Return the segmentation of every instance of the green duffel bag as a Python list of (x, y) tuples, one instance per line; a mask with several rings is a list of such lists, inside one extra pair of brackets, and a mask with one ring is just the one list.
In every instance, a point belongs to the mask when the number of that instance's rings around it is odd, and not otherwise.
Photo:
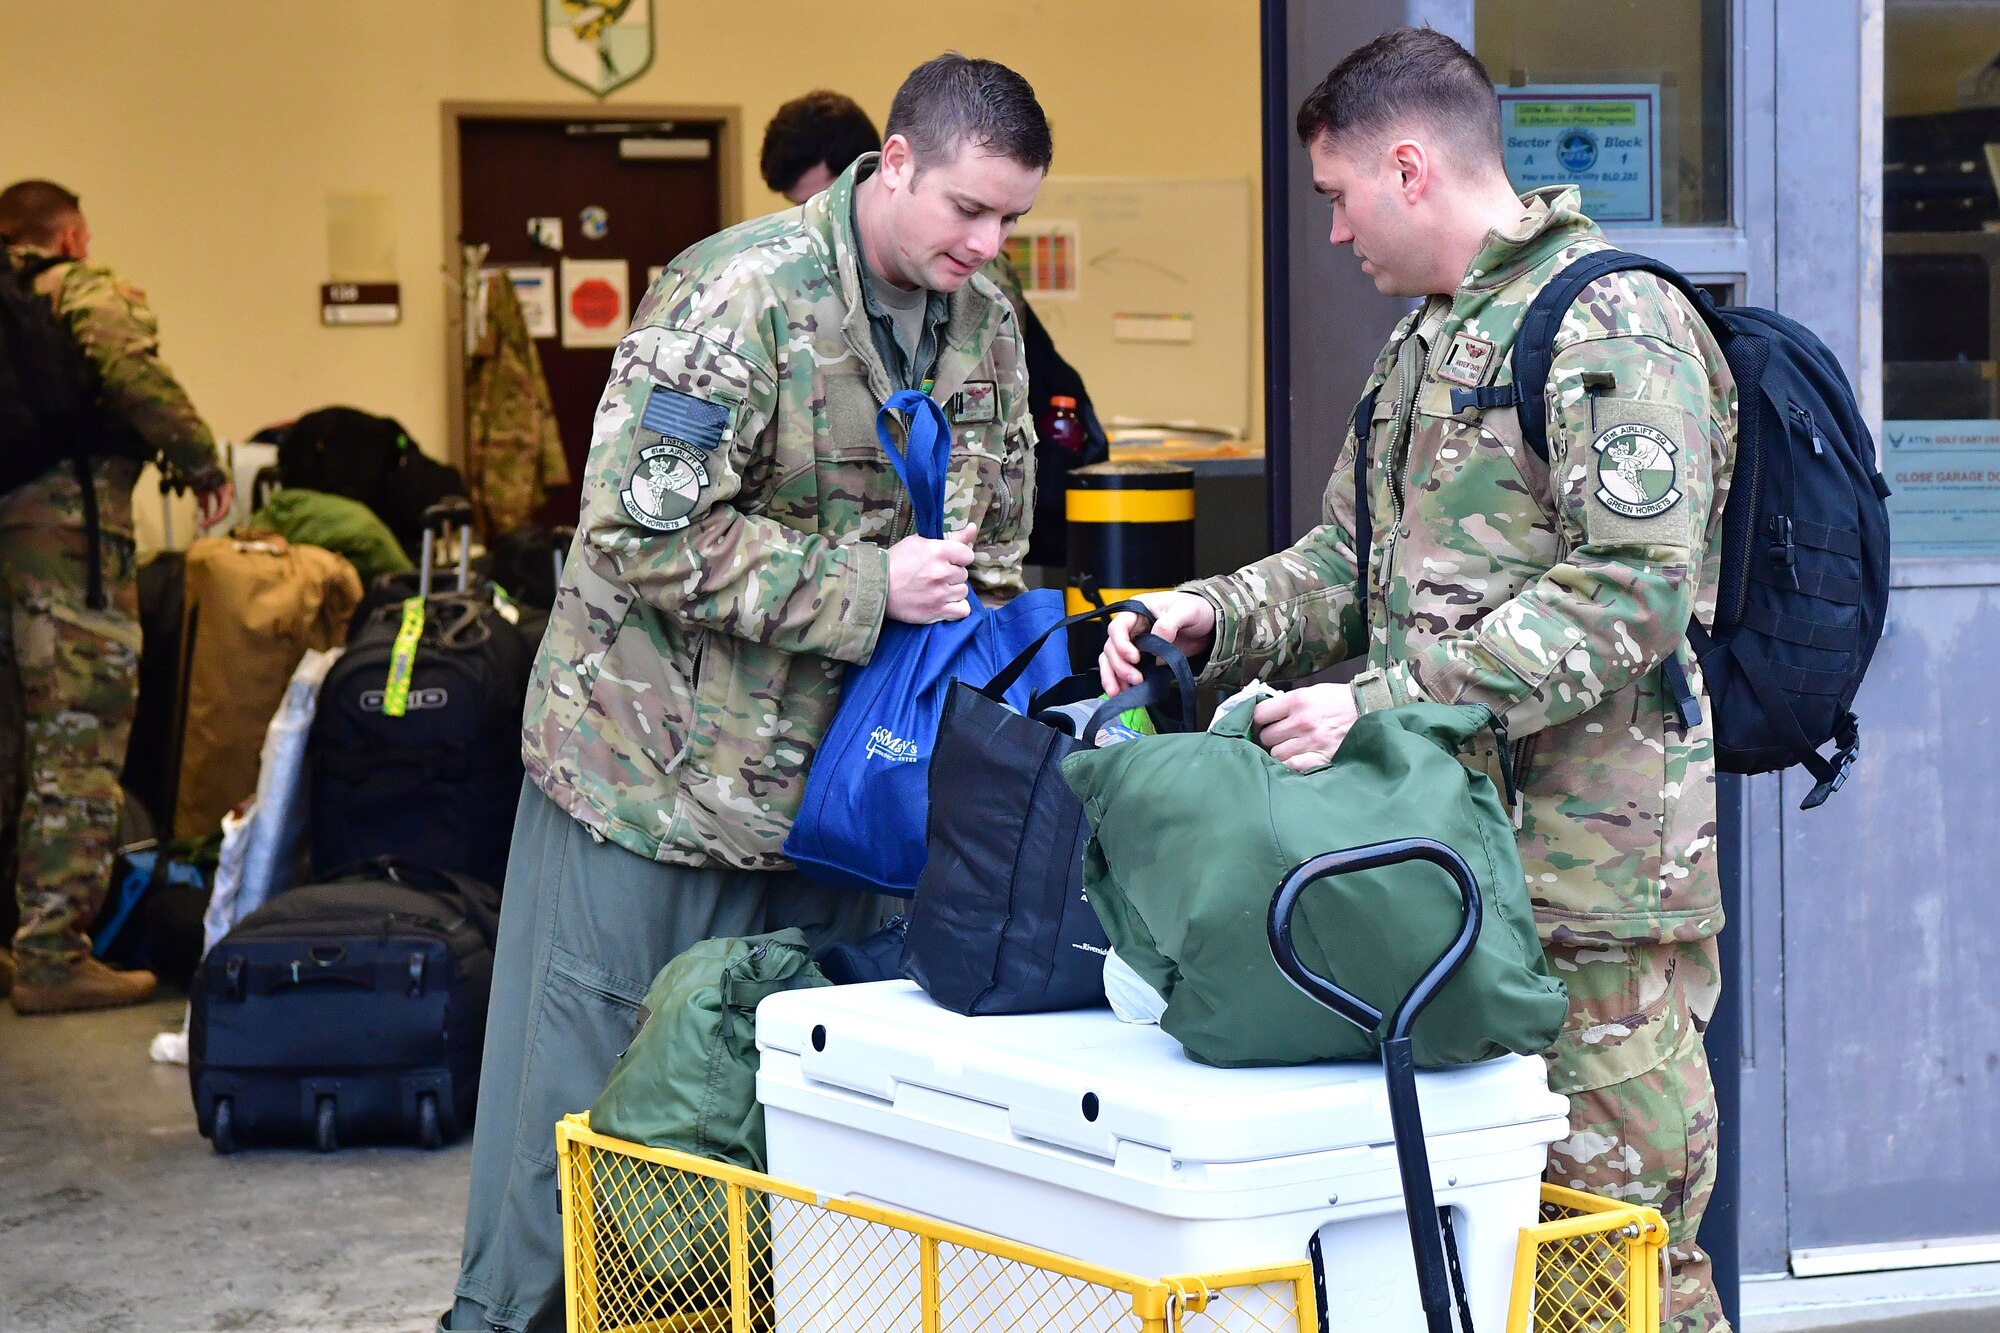
[[(760, 936), (706, 939), (664, 966), (645, 995), (638, 1030), (589, 1113), (593, 1131), (630, 1142), (679, 1150), (759, 1171), (767, 1166), (763, 1109), (756, 1096), (755, 1008), (766, 995), (829, 984), (813, 963), (805, 934), (794, 928)], [(610, 1226), (622, 1244), (599, 1262), (616, 1262), (651, 1286), (661, 1309), (697, 1310), (728, 1301), (726, 1187), (710, 1178), (668, 1172), (637, 1158), (601, 1152), (591, 1158), (599, 1235)], [(753, 1273), (769, 1274), (769, 1210), (764, 1194), (750, 1193), (747, 1214)]]
[(385, 523), (364, 504), (343, 496), (308, 489), (286, 488), (271, 495), (249, 521), (252, 529), (278, 532), (294, 544), (319, 546), (341, 555), (354, 565), (364, 587), (370, 585), (378, 575), (412, 569), (411, 561)]
[[(1273, 961), (1265, 931), (1277, 885), (1291, 869), (1317, 854), (1414, 836), (1434, 839), (1457, 851), (1479, 882), (1486, 909), (1470, 958), (1414, 1024), (1414, 1061), (1425, 1068), (1466, 1064), (1508, 1052), (1537, 1053), (1553, 1043), (1567, 1012), (1567, 994), (1545, 964), (1510, 823), (1490, 779), (1454, 758), (1491, 723), (1483, 706), (1412, 705), (1360, 717), (1330, 764), (1301, 774), (1276, 761), (1250, 738), (1251, 706), (1230, 710), (1212, 732), (1144, 738), (1068, 757), (1063, 773), (1082, 800), (1095, 833), (1086, 851), (1084, 888), (1119, 956), (1168, 1001), (1160, 1025), (1201, 1062), (1225, 1067), (1375, 1057), (1383, 1032), (1365, 1033), (1294, 988)], [(1449, 875), (1434, 865), (1413, 861), (1323, 880), (1307, 888), (1293, 924), (1300, 959), (1386, 1014), (1391, 1012), (1460, 928), (1461, 896)]]

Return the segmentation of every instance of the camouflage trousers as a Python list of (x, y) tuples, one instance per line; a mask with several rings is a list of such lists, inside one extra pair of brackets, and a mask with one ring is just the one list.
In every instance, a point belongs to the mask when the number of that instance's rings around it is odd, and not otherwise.
[(1553, 944), (1545, 948), (1552, 969), (1570, 990), (1570, 1015), (1549, 1059), (1550, 1087), (1570, 1097), (1570, 1136), (1552, 1146), (1546, 1181), (1655, 1208), (1668, 1222), (1672, 1271), (1664, 1333), (1726, 1333), (1728, 1326), (1713, 1285), (1710, 1260), (1694, 1241), (1716, 1180), (1717, 1110), (1701, 1035), (1721, 993), (1719, 955), (1712, 939), (1669, 943)]
[(140, 636), (133, 546), (129, 539), (107, 530), (100, 539), (106, 608), (92, 611), (86, 599), (86, 536), (80, 528), (36, 524), (0, 528), (0, 682), (17, 682), (19, 727), (16, 759), (0, 777), (8, 789), (0, 803), (10, 815), (18, 808), (15, 890), (21, 918), (13, 942), (21, 975), (31, 981), (58, 979), (89, 952), (88, 929), (107, 890), (122, 799), (119, 778), (136, 704)]

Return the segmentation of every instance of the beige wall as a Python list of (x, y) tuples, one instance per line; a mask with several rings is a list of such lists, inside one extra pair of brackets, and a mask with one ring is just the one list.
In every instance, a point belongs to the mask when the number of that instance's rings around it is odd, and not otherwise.
[[(540, 0), (334, 0), (291, 4), (104, 0), (81, 6), (19, 6), (0, 45), (0, 174), (53, 177), (81, 193), (97, 239), (95, 253), (148, 292), (162, 321), (164, 352), (219, 433), (241, 439), (262, 424), (341, 400), (399, 417), (433, 451), (447, 440), (444, 347), (448, 294), (443, 277), (440, 104), (464, 99), (599, 105), (547, 68), (540, 54)], [(778, 205), (756, 176), (756, 139), (778, 103), (812, 85), (832, 85), (856, 95), (879, 121), (896, 84), (912, 65), (948, 47), (1005, 61), (1033, 80), (1054, 127), (1059, 174), (1256, 178), (1259, 152), (1256, 8), (1245, 0), (1027, 0), (986, 8), (895, 0), (836, 5), (739, 0), (725, 6), (656, 0), (656, 63), (606, 102), (738, 105), (750, 140), (739, 154), (743, 201), (752, 214)], [(392, 329), (323, 329), (318, 322), (317, 288), (327, 277), (326, 199), (330, 194), (388, 194), (405, 315)]]
[(1958, 110), (1957, 89), (1962, 78), (2000, 53), (2000, 0), (1971, 5), (1958, 0), (1954, 3), (1896, 3), (1888, 7), (1884, 38), (1885, 112), (1892, 117)]

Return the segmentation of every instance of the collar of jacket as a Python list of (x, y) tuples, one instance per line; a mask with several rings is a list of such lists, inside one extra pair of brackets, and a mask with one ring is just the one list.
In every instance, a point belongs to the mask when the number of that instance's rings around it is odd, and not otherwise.
[(1586, 237), (1601, 235), (1598, 228), (1581, 210), (1580, 192), (1575, 186), (1559, 185), (1540, 188), (1521, 197), (1524, 213), (1514, 226), (1491, 231), (1469, 267), (1459, 290), (1459, 294), (1490, 293), (1508, 285), (1568, 245)]
[[(870, 384), (881, 402), (892, 396), (893, 388), (873, 344), (862, 289), (861, 256), (848, 221), (853, 214), (855, 189), (879, 164), (880, 153), (868, 153), (857, 159), (829, 188), (802, 206), (803, 224), (826, 260), (828, 277), (840, 290), (843, 308), (843, 336), (849, 348), (863, 361)], [(1005, 301), (982, 275), (976, 274), (948, 297), (948, 314), (935, 375), (933, 396), (942, 403), (955, 394), (984, 356), (1000, 326)]]

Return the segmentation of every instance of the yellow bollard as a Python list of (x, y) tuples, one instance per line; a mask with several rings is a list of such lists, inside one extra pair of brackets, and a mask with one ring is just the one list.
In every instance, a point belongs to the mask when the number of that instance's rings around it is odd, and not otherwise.
[(1066, 497), (1069, 557), (1066, 602), (1071, 615), (1092, 607), (1084, 589), (1094, 591), (1107, 603), (1139, 593), (1171, 588), (1194, 577), (1194, 472), (1185, 466), (1146, 460), (1101, 463), (1070, 472)]

